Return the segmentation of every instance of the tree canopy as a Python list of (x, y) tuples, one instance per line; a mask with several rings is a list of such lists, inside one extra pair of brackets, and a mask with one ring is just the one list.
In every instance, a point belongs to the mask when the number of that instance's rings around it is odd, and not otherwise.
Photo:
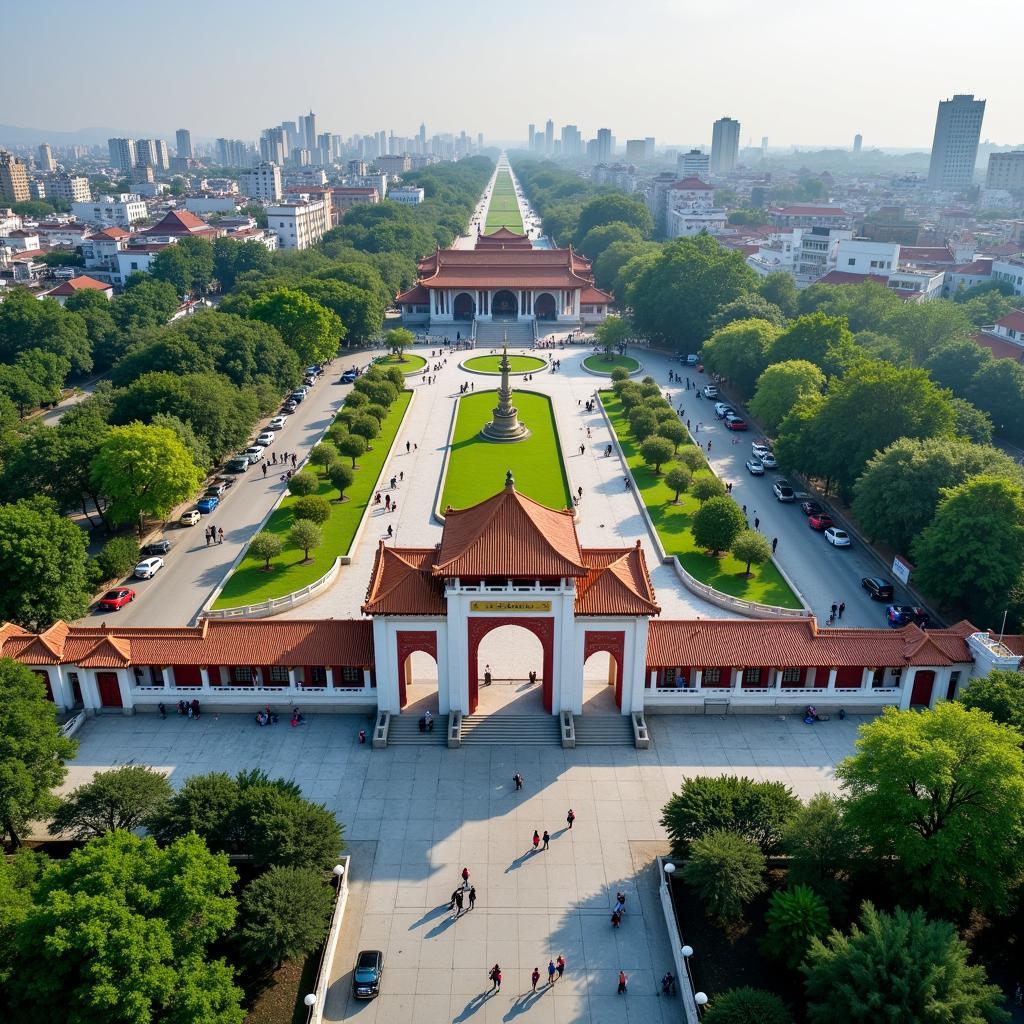
[(97, 773), (90, 782), (78, 787), (62, 798), (49, 826), (52, 835), (70, 834), (76, 839), (85, 840), (117, 830), (131, 831), (144, 825), (164, 809), (174, 791), (164, 774), (143, 765), (125, 765), (116, 769)]

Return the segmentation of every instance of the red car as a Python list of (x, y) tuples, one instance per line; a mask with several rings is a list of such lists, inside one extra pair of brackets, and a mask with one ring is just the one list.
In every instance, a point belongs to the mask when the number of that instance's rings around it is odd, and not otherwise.
[(738, 416), (732, 415), (727, 415), (724, 420), (726, 428), (735, 431), (744, 431), (748, 429), (747, 422)]
[(98, 603), (98, 607), (103, 610), (118, 610), (135, 599), (136, 593), (132, 588), (120, 588), (106, 592)]
[(830, 515), (824, 513), (808, 516), (808, 523), (811, 528), (818, 531), (823, 531), (834, 525), (834, 521)]

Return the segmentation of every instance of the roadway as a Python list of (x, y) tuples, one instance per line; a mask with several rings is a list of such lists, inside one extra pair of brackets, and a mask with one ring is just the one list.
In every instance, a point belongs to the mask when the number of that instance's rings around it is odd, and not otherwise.
[[(191, 623), (251, 539), (286, 488), (281, 470), (272, 465), (265, 478), (258, 463), (235, 477), (236, 482), (225, 493), (218, 508), (193, 527), (176, 527), (177, 516), (183, 509), (195, 507), (192, 501), (175, 511), (164, 534), (174, 545), (165, 557), (165, 565), (152, 580), (127, 579), (124, 584), (136, 590), (136, 600), (115, 613), (91, 611), (80, 624), (97, 625), (104, 621), (124, 625), (150, 626)], [(301, 462), (330, 425), (352, 386), (337, 383), (344, 369), (356, 365), (364, 367), (383, 350), (365, 350), (340, 356), (328, 367), (276, 437), (267, 453), (296, 452)], [(207, 546), (203, 531), (211, 525), (224, 530), (224, 543)]]

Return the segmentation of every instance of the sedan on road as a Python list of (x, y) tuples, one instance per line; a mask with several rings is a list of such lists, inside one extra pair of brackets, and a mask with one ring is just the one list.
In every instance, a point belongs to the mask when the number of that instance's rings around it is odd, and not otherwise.
[(155, 556), (144, 559), (137, 564), (134, 570), (134, 576), (138, 579), (149, 579), (155, 576), (158, 571), (164, 566), (164, 560), (160, 557)]
[(719, 402), (715, 404), (714, 409), (716, 417), (720, 419), (724, 418), (729, 414), (734, 412), (734, 408), (727, 404)]
[(266, 447), (270, 445), (274, 442), (275, 436), (274, 431), (266, 430), (259, 434), (256, 440), (256, 445)]
[(371, 999), (379, 995), (383, 966), (383, 953), (378, 950), (363, 950), (358, 953), (353, 974), (353, 996), (358, 999)]
[(764, 467), (761, 461), (751, 458), (746, 461), (745, 465), (750, 474), (756, 476), (760, 476), (764, 475)]
[(267, 429), (270, 431), (274, 431), (282, 429), (286, 425), (287, 421), (285, 416), (280, 415), (272, 418), (267, 425)]
[(163, 555), (169, 552), (172, 547), (172, 542), (165, 538), (160, 538), (149, 543), (142, 547), (141, 552), (143, 556)]
[(803, 513), (807, 516), (813, 516), (827, 513), (827, 508), (818, 502), (813, 500), (802, 501), (800, 507)]
[(703, 393), (705, 398), (713, 399), (719, 397), (719, 392), (717, 386), (713, 385), (705, 385), (703, 388)]
[(922, 627), (926, 627), (930, 621), (930, 617), (925, 609), (917, 606), (903, 605), (891, 605), (886, 608), (886, 621), (892, 628), (898, 628), (913, 622)]
[(795, 492), (789, 483), (785, 478), (779, 478), (773, 486), (773, 491), (776, 497), (779, 502), (792, 502), (795, 496)]
[(887, 582), (881, 578), (876, 576), (861, 578), (861, 585), (875, 601), (891, 601), (894, 593), (894, 588), (892, 584)]
[(852, 542), (848, 532), (833, 526), (824, 531), (824, 535), (830, 544), (837, 547), (850, 547)]
[(102, 610), (114, 611), (119, 610), (127, 604), (134, 600), (135, 596), (135, 591), (130, 588), (121, 588), (112, 590), (104, 594), (98, 603), (98, 608)]
[(813, 529), (819, 531), (823, 531), (834, 525), (834, 521), (831, 516), (825, 513), (808, 516), (808, 525)]
[(249, 458), (250, 464), (255, 464), (262, 458), (264, 451), (264, 446), (257, 444), (245, 448), (245, 450), (240, 454)]
[(197, 502), (197, 507), (198, 511), (204, 514), (212, 513), (218, 506), (220, 502), (218, 497), (212, 496), (205, 496)]
[(752, 454), (759, 459), (763, 459), (764, 455), (772, 453), (770, 447), (767, 443), (761, 442), (753, 442), (751, 446)]
[(344, 372), (339, 379), (339, 383), (344, 384), (349, 384), (354, 382), (358, 376), (358, 371), (355, 369), (349, 369)]
[(765, 468), (769, 469), (773, 469), (777, 468), (777, 462), (774, 455), (770, 450), (761, 456), (761, 461)]
[(735, 431), (746, 431), (748, 426), (745, 420), (734, 414), (729, 414), (724, 418), (724, 422), (727, 429)]

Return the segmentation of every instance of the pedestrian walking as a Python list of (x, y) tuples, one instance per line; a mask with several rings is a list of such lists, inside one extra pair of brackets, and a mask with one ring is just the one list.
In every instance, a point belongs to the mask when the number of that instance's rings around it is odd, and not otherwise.
[(399, 477), (399, 481), (400, 483), (404, 481), (404, 471), (400, 471)]
[(837, 615), (838, 607), (837, 603), (833, 602), (830, 609), (831, 618), (835, 619), (836, 615)]
[(206, 546), (209, 547), (211, 540), (211, 534), (212, 528), (207, 528), (205, 531)]
[(538, 849), (540, 842), (540, 834), (536, 829), (533, 834), (532, 841), (534, 852)]
[(463, 909), (464, 903), (464, 899), (462, 890), (456, 890), (455, 895), (456, 913), (456, 917), (460, 915)]
[(268, 471), (268, 467), (265, 461), (262, 465), (262, 472), (265, 479)]
[(463, 882), (463, 889), (469, 889), (469, 883), (470, 873), (468, 867), (464, 867), (462, 871), (461, 875)]
[(611, 924), (613, 929), (617, 929), (620, 925), (621, 921), (621, 916), (617, 910), (613, 910), (611, 917)]
[(568, 825), (568, 829), (571, 830), (576, 817), (573, 810), (569, 808), (566, 820)]
[(516, 790), (521, 790), (523, 787), (523, 779), (522, 775), (517, 771), (513, 776), (513, 780)]
[(540, 973), (539, 968), (535, 966), (531, 975), (532, 989), (533, 992), (536, 992), (538, 982), (540, 978)]
[(553, 960), (550, 960), (547, 968), (548, 978), (548, 985), (550, 986), (554, 984), (556, 979), (556, 967)]
[(707, 450), (709, 454), (711, 451), (712, 445), (711, 441), (707, 441)]
[(674, 996), (676, 993), (676, 988), (675, 977), (668, 970), (661, 980), (662, 993), (666, 995), (670, 995)]
[(778, 538), (774, 537), (772, 540), (772, 553), (775, 554), (778, 544)]
[(579, 452), (581, 456), (585, 453), (585, 446), (581, 444), (580, 447)]
[(389, 524), (388, 528), (387, 529), (387, 536), (389, 539), (393, 537), (393, 526)]
[(469, 890), (468, 897), (469, 909), (471, 910), (475, 907), (476, 897), (476, 891), (475, 886), (471, 886)]
[(295, 453), (292, 453), (291, 456), (292, 467), (296, 467), (297, 463), (297, 457)]
[(555, 962), (556, 966), (557, 974), (559, 980), (562, 978), (566, 965), (565, 957), (560, 953)]
[(755, 530), (759, 529), (759, 525), (760, 521), (759, 518), (755, 517), (754, 524)]
[(846, 607), (844, 602), (840, 602), (837, 609), (838, 613), (838, 619), (841, 620)]
[(218, 534), (218, 544), (222, 544), (224, 540), (224, 532), (223, 527), (220, 527)]
[(496, 963), (492, 969), (489, 972), (488, 976), (492, 983), (491, 991), (500, 991), (500, 988), (502, 976), (500, 966)]
[(411, 442), (407, 441), (406, 444), (406, 448), (407, 454), (409, 454), (411, 449)]
[(543, 846), (543, 850), (548, 850), (550, 841), (550, 834), (546, 828), (542, 836)]
[(620, 970), (618, 978), (617, 994), (627, 994), (627, 988), (628, 980), (623, 970)]

